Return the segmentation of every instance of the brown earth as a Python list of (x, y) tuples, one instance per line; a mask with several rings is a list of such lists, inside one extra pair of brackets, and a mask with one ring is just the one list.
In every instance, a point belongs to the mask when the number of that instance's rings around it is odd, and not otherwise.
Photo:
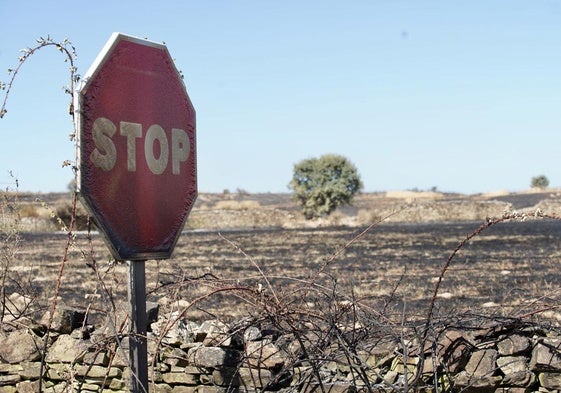
[[(310, 222), (303, 219), (288, 194), (204, 194), (199, 197), (171, 259), (164, 261), (148, 261), (146, 265), (148, 298), (169, 306), (191, 304), (186, 316), (193, 320), (207, 319), (211, 314), (230, 321), (255, 312), (255, 294), (288, 302), (305, 301), (308, 307), (323, 307), (329, 299), (347, 300), (376, 311), (393, 320), (417, 320), (426, 317), (436, 284), (448, 258), (459, 242), (486, 222), (486, 217), (497, 217), (515, 211), (528, 217), (494, 225), (470, 241), (452, 260), (444, 275), (435, 303), (437, 317), (480, 314), (552, 321), (559, 321), (560, 290), (561, 222), (554, 219), (532, 219), (536, 210), (554, 214), (561, 208), (561, 195), (556, 191), (464, 196), (456, 194), (424, 193), (376, 193), (359, 195), (352, 206), (341, 209), (328, 219)], [(23, 293), (35, 298), (33, 304), (48, 308), (60, 275), (60, 303), (78, 307), (90, 307), (94, 314), (103, 315), (111, 308), (127, 310), (127, 265), (112, 260), (100, 236), (96, 233), (76, 232), (63, 266), (68, 234), (53, 231), (45, 212), (69, 203), (64, 195), (41, 195), (43, 204), (37, 204), (35, 195), (19, 195), (18, 200), (21, 213), (21, 241), (17, 244), (10, 239), (4, 241), (4, 248), (14, 252), (4, 263), (8, 270), (7, 294)], [(371, 222), (384, 219), (366, 233), (361, 233)], [(3, 213), (5, 234), (9, 230)]]

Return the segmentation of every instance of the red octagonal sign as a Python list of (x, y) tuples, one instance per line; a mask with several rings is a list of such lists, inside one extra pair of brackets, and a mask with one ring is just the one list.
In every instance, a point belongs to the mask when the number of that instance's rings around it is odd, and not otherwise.
[(78, 118), (79, 139), (78, 148), (79, 168), (78, 191), (86, 208), (104, 234), (114, 257), (120, 260), (164, 259), (169, 258), (197, 196), (195, 112), (182, 80), (165, 45), (121, 34), (114, 33), (86, 75), (78, 95)]

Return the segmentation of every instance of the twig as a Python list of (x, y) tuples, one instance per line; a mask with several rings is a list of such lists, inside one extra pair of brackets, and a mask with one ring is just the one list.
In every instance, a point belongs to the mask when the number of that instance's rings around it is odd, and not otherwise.
[(57, 305), (57, 300), (61, 285), (63, 273), (68, 257), (69, 250), (74, 238), (73, 229), (76, 213), (77, 195), (74, 193), (72, 201), (72, 213), (68, 229), (67, 240), (62, 259), (60, 264), (59, 271), (57, 278), (48, 321), (46, 334), (45, 334), (40, 368), (39, 391), (41, 391), (42, 385), (43, 375), (48, 344), (53, 320)]
[(276, 302), (277, 306), (280, 304), (279, 299), (277, 296), (276, 292), (265, 274), (262, 270), (258, 263), (250, 256), (238, 245), (224, 236), (219, 232), (218, 234), (220, 238), (221, 238), (235, 248), (254, 265), (259, 272), (261, 276), (265, 281), (270, 291)]

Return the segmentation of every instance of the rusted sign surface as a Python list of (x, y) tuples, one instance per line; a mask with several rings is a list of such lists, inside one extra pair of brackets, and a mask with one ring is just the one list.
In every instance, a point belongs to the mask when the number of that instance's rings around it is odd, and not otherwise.
[(121, 34), (114, 33), (86, 75), (78, 95), (79, 171), (78, 191), (85, 206), (105, 235), (114, 257), (121, 260), (165, 259), (169, 258), (197, 196), (196, 143), (195, 111), (182, 80), (165, 45)]

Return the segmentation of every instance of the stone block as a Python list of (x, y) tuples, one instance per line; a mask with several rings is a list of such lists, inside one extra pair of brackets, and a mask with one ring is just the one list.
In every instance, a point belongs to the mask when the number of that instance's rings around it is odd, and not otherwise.
[(271, 371), (263, 369), (247, 368), (243, 367), (238, 369), (238, 372), (240, 380), (240, 385), (247, 389), (255, 389), (257, 390), (262, 389), (270, 383), (272, 379), (272, 375)]
[(277, 369), (282, 367), (285, 363), (285, 359), (280, 350), (275, 344), (262, 341), (251, 341), (246, 344), (246, 348), (245, 350), (247, 359), (247, 363), (251, 366), (268, 368), (269, 369)]
[(465, 367), (465, 371), (471, 376), (478, 378), (477, 377), (491, 376), (495, 374), (496, 367), (496, 361), (498, 354), (495, 349), (485, 349), (473, 352), (468, 362)]
[(14, 385), (21, 380), (20, 376), (16, 374), (10, 374), (6, 375), (0, 375), (0, 391), (2, 391), (3, 387), (8, 386)]
[(487, 392), (491, 392), (495, 390), (500, 384), (503, 379), (499, 376), (475, 376), (471, 375), (465, 371), (462, 371), (455, 375), (453, 379), (455, 388), (459, 388), (463, 392), (468, 391)]
[(170, 385), (197, 385), (199, 381), (196, 375), (192, 374), (182, 373), (166, 373), (162, 375), (163, 382)]
[(232, 338), (229, 332), (229, 327), (224, 323), (218, 320), (209, 320), (211, 321), (206, 321), (201, 324), (197, 332), (204, 336), (203, 345), (208, 346), (219, 346), (226, 347), (230, 346), (232, 342)]
[(41, 351), (43, 348), (43, 340), (27, 330), (18, 330), (5, 334), (0, 334), (0, 358), (8, 363), (15, 364), (27, 361), (35, 361), (41, 359)]
[(23, 370), (23, 368), (22, 364), (21, 364), (0, 363), (0, 374), (13, 374), (18, 373)]
[(319, 383), (313, 383), (306, 386), (302, 389), (301, 393), (353, 393), (357, 391), (357, 388), (353, 385), (349, 383), (338, 382), (336, 383), (325, 383), (320, 385)]
[(21, 369), (18, 373), (22, 378), (23, 379), (28, 380), (39, 379), (40, 377), (41, 367), (41, 363), (39, 362), (26, 362), (21, 364)]
[(151, 387), (153, 386), (154, 388), (153, 393), (171, 393), (173, 389), (170, 385), (166, 384), (154, 384), (156, 385), (151, 385)]
[(163, 348), (160, 354), (160, 358), (162, 362), (170, 366), (186, 367), (188, 364), (187, 353), (179, 348)]
[(542, 342), (536, 344), (533, 350), (529, 366), (531, 370), (535, 372), (546, 371), (557, 371), (561, 372), (561, 341), (557, 338), (545, 338)]
[(84, 364), (89, 365), (107, 366), (109, 362), (109, 357), (108, 357), (106, 352), (105, 351), (102, 351), (98, 352), (89, 352), (84, 355), (83, 362)]
[(543, 372), (538, 375), (538, 379), (540, 384), (542, 388), (545, 388), (551, 390), (561, 390), (561, 374), (559, 373), (547, 372)]
[(162, 337), (162, 343), (170, 345), (180, 345), (184, 343), (191, 343), (195, 341), (195, 336), (193, 330), (199, 326), (184, 320), (181, 316), (179, 312), (175, 311), (168, 315), (159, 317), (157, 321), (151, 324), (151, 330), (155, 336)]
[(80, 362), (88, 351), (88, 346), (87, 342), (72, 338), (69, 334), (64, 334), (59, 336), (57, 340), (52, 344), (47, 353), (46, 358), (46, 362), (63, 363)]
[[(86, 315), (84, 310), (75, 309), (67, 307), (58, 307), (54, 312), (51, 324), (51, 329), (62, 334), (70, 334), (73, 330), (83, 326), (85, 321)], [(46, 326), (48, 325), (50, 316), (50, 311), (47, 311), (42, 318), (41, 323)]]
[(516, 387), (506, 386), (504, 387), (500, 387), (495, 390), (494, 393), (529, 393), (533, 391), (532, 389), (524, 387)]
[(46, 377), (47, 379), (58, 382), (59, 381), (64, 381), (68, 380), (71, 374), (70, 364), (56, 363), (49, 363), (47, 366)]
[(436, 344), (436, 354), (439, 359), (441, 359), (442, 366), (449, 372), (454, 373), (464, 368), (469, 359), (468, 355), (472, 349), (473, 345), (464, 332), (456, 330), (447, 330), (444, 334), (438, 341)]
[(244, 342), (258, 341), (262, 339), (262, 333), (260, 329), (258, 327), (254, 326), (250, 326), (244, 330), (243, 338)]
[(39, 381), (37, 380), (32, 381), (30, 380), (25, 380), (16, 384), (15, 386), (18, 393), (37, 393), (39, 390)]
[(234, 367), (227, 367), (215, 369), (212, 373), (212, 382), (217, 385), (220, 386), (236, 387), (240, 385), (241, 381), (239, 376), (238, 369)]
[(506, 356), (497, 358), (497, 364), (504, 375), (502, 385), (521, 387), (528, 387), (534, 384), (536, 380), (535, 374), (529, 370), (527, 357), (522, 356)]
[(108, 379), (116, 378), (120, 378), (122, 375), (122, 369), (115, 367), (110, 367), (110, 368), (99, 366), (77, 365), (73, 368), (76, 375), (85, 377), (90, 378), (110, 378)]
[(497, 343), (497, 347), (499, 355), (504, 356), (510, 356), (523, 353), (530, 351), (531, 347), (531, 343), (529, 338), (525, 336), (519, 335), (511, 335), (505, 337)]
[(237, 364), (240, 358), (240, 352), (219, 347), (197, 347), (189, 350), (188, 355), (189, 363), (195, 366), (213, 368), (233, 366)]

